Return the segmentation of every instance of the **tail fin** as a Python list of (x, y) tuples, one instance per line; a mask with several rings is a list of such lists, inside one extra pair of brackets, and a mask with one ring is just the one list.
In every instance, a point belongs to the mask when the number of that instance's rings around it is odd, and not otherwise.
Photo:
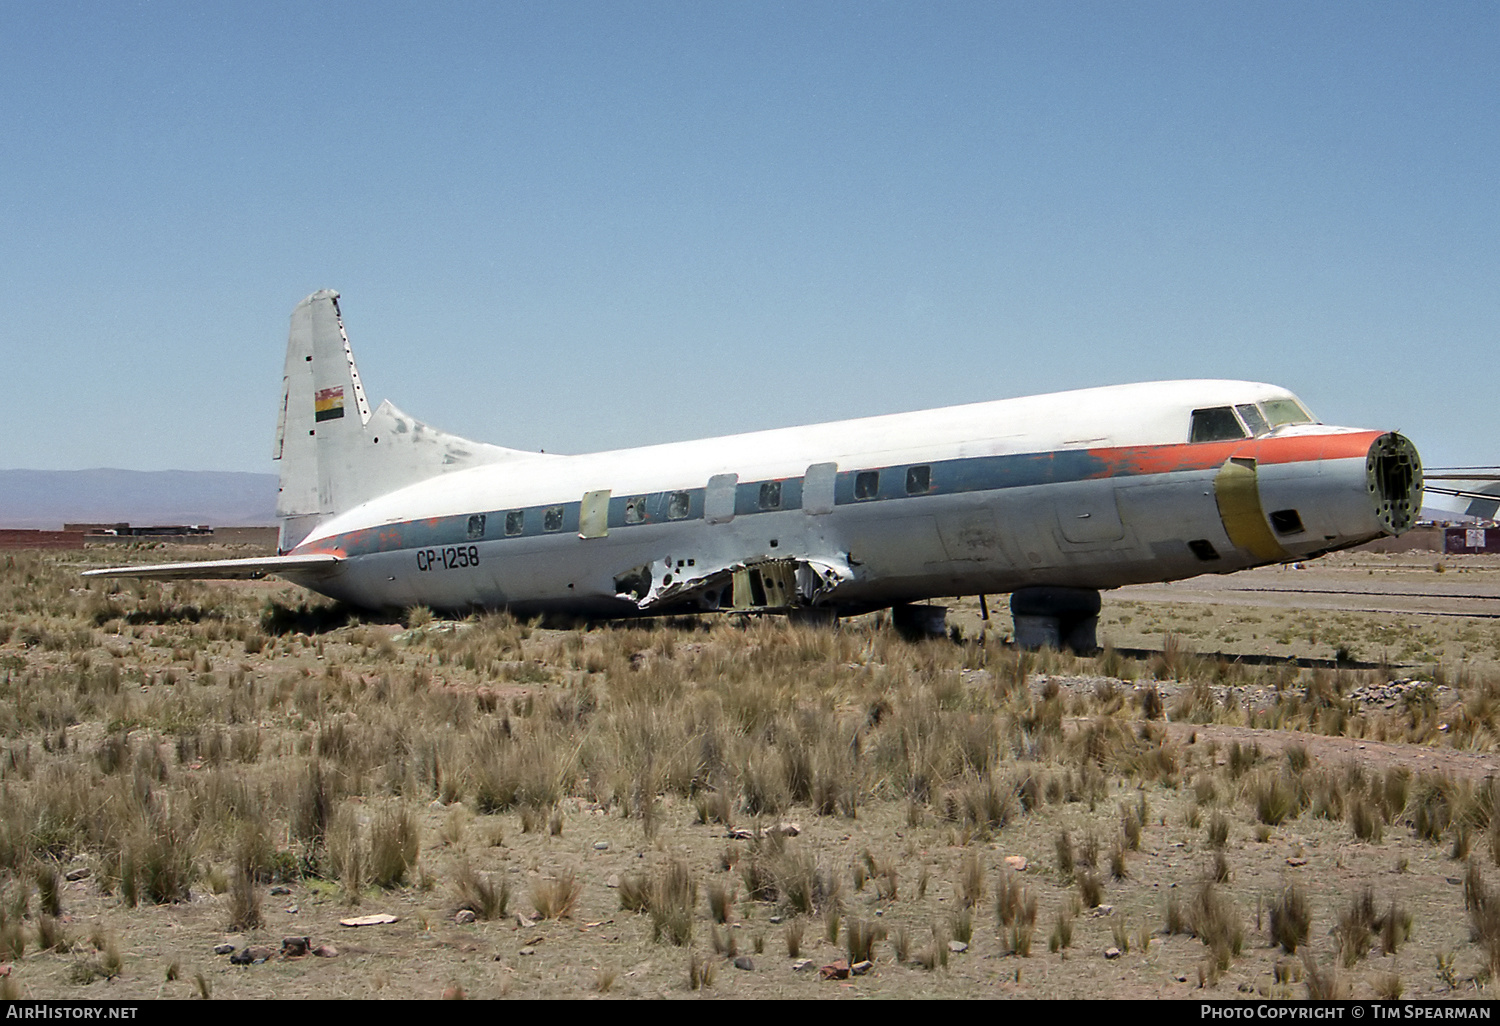
[(284, 553), (301, 541), (320, 521), (387, 492), (450, 471), (507, 460), (547, 457), (467, 440), (442, 432), (411, 418), (386, 401), (372, 414), (342, 322), (336, 291), (324, 290), (307, 297), (293, 310), (285, 363), (282, 399), (273, 458), (281, 462), (277, 514), (282, 520), (279, 548)]

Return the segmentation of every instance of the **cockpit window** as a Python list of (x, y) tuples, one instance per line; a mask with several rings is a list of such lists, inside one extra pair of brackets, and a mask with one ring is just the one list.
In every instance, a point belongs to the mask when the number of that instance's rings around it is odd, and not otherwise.
[(1260, 408), (1272, 428), (1290, 424), (1314, 423), (1315, 419), (1297, 400), (1289, 397), (1268, 400), (1260, 404)]
[(1193, 411), (1191, 421), (1191, 434), (1190, 439), (1193, 443), (1234, 440), (1246, 438), (1244, 429), (1230, 407), (1220, 407)]
[(1240, 404), (1235, 407), (1240, 416), (1243, 423), (1249, 430), (1252, 436), (1261, 436), (1270, 433), (1270, 426), (1257, 407), (1253, 404)]

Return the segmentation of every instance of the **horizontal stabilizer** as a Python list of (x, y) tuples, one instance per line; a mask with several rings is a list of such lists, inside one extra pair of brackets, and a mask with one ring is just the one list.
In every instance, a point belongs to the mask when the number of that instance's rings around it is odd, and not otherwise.
[(81, 576), (99, 578), (139, 578), (165, 580), (255, 580), (271, 575), (324, 576), (336, 568), (343, 558), (329, 553), (161, 564), (101, 569), (86, 571)]

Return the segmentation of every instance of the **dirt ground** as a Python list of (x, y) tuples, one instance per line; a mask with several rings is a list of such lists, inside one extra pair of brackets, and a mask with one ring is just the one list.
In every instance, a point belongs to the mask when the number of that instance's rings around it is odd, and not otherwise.
[[(1472, 937), (1464, 886), (1469, 851), (1480, 872), (1496, 878), (1500, 861), (1483, 829), (1421, 839), (1407, 809), (1375, 840), (1357, 840), (1347, 819), (1304, 810), (1270, 826), (1257, 817), (1247, 782), (1293, 761), (1361, 781), (1406, 766), (1416, 792), (1425, 774), (1440, 774), (1484, 805), (1500, 750), (1485, 740), (1454, 746), (1446, 716), (1500, 677), (1500, 558), (1344, 554), (1310, 564), (1107, 593), (1099, 636), (1120, 661), (1038, 661), (1026, 681), (1036, 701), (1061, 693), (1068, 737), (1116, 715), (1132, 731), (1162, 730), (1177, 765), (1154, 779), (1114, 772), (1085, 800), (1048, 802), (991, 830), (974, 830), (933, 801), (873, 800), (831, 816), (795, 804), (780, 818), (735, 811), (729, 824), (705, 821), (695, 801), (666, 791), (647, 803), (649, 817), (577, 794), (564, 796), (548, 818), (517, 809), (483, 815), (472, 802), (427, 795), (415, 803), (422, 855), (406, 886), (349, 893), (336, 880), (308, 876), (261, 888), (265, 924), (249, 934), (225, 930), (230, 896), (207, 882), (220, 857), (206, 852), (187, 901), (127, 906), (87, 852), (69, 856), (59, 868), (89, 868), (89, 876), (64, 884), (59, 903), (72, 950), (40, 951), (34, 937), (20, 958), (4, 957), (10, 996), (40, 998), (600, 998), (1162, 998), (1307, 997), (1308, 956), (1344, 995), (1437, 998), (1494, 996), (1486, 949)], [(1253, 712), (1266, 710), (1317, 673), (1345, 694), (1406, 681), (1437, 703), (1430, 735), (1420, 742), (1254, 726)], [(835, 914), (798, 915), (786, 902), (750, 901), (745, 867), (768, 852), (805, 858), (836, 881)], [(252, 683), (338, 656), (346, 675), (382, 673), (380, 647), (335, 627), (297, 649), (235, 650), (232, 662)], [(697, 883), (691, 941), (680, 946), (655, 938), (651, 915), (622, 910), (622, 883), (660, 875), (679, 860)], [(1212, 877), (1244, 930), (1240, 951), (1219, 971), (1202, 938), (1165, 931), (1172, 903), (1190, 904)], [(983, 635), (996, 663), (956, 671), (963, 694), (994, 691), (1010, 617), (998, 601), (987, 624), (971, 598), (955, 604), (950, 619), (969, 640)], [(1369, 889), (1379, 913), (1409, 916), (1410, 932), (1388, 953), (1377, 936), (1352, 963), (1340, 959), (1339, 919)], [(511, 886), (506, 915), (461, 923), (455, 881), (465, 867)], [(1293, 886), (1311, 901), (1311, 931), (1297, 955), (1270, 943), (1270, 907)], [(1021, 884), (1038, 905), (1029, 955), (997, 918), (996, 894), (1004, 881)], [(240, 967), (215, 945), (281, 947), (285, 936), (337, 948), (336, 957), (280, 958)], [(818, 968), (848, 958), (848, 929), (863, 923), (877, 931), (872, 968), (866, 975), (824, 980)], [(0, 649), (11, 694), (52, 656), (14, 634)], [(1058, 843), (1064, 831), (1081, 854), (1096, 849), (1103, 904), (1090, 909)], [(540, 681), (496, 684), (501, 701), (566, 692), (578, 675), (538, 663)], [(100, 643), (169, 662), (171, 626), (103, 636)], [(1151, 666), (1175, 644), (1217, 668), (1209, 679), (1156, 679)], [(536, 889), (561, 877), (581, 887), (570, 914), (550, 920), (536, 916)], [(1232, 713), (1178, 719), (1170, 710), (1196, 685)], [(85, 719), (66, 728), (74, 751), (87, 750), (123, 725)], [(1407, 699), (1362, 692), (1367, 724), (1404, 711)], [(1123, 851), (1116, 878), (1107, 855), (1132, 813), (1140, 824), (1139, 847)], [(1154, 727), (1132, 713), (1145, 690), (1158, 689), (1168, 712)], [(232, 594), (294, 601), (294, 588), (262, 582), (230, 586)], [(978, 865), (984, 893), (965, 917), (963, 895), (968, 860)], [(413, 632), (391, 623), (365, 628), (405, 654)], [(468, 687), (470, 676), (435, 662), (428, 687)], [(349, 800), (368, 821), (392, 799), (374, 788)], [(732, 894), (727, 924), (714, 924), (707, 895), (717, 885)], [(1061, 781), (1062, 765), (1019, 763), (1000, 767)], [(743, 838), (779, 821), (796, 823), (789, 840)], [(527, 646), (594, 645), (537, 629)], [(391, 924), (349, 927), (339, 921), (378, 912), (396, 917)], [(1256, 753), (1246, 777), (1231, 775), (1232, 750)], [(686, 627), (676, 648), (727, 643), (716, 634), (703, 643)], [(17, 724), (7, 750), (43, 741)], [(191, 778), (214, 769), (188, 760), (170, 773)], [(895, 884), (882, 886), (861, 865), (890, 867)], [(93, 972), (113, 944), (120, 971)], [(1208, 823), (1226, 817), (1226, 842), (1212, 843)], [(1103, 712), (1103, 694), (1119, 695), (1118, 713)], [(1236, 659), (1251, 667), (1250, 676), (1225, 675)], [(270, 739), (279, 726), (262, 718), (258, 728)], [(18, 873), (6, 901), (28, 886)], [(29, 784), (6, 776), (6, 793)], [(1297, 660), (1283, 679), (1269, 672)], [(23, 921), (35, 919), (35, 889)]]

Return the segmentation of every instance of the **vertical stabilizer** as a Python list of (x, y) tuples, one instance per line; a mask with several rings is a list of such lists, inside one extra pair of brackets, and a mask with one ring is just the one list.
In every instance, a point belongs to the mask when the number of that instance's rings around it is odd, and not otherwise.
[(284, 368), (282, 395), (273, 458), (279, 462), (279, 483), (276, 513), (282, 521), (278, 548), (283, 552), (289, 551), (315, 526), (325, 512), (319, 501), (318, 457), (313, 344), (315, 310), (337, 321), (337, 292), (324, 290), (307, 297), (297, 306), (292, 315)]
[(372, 413), (344, 328), (335, 291), (322, 290), (304, 299), (292, 313), (284, 373), (281, 405), (273, 457), (280, 465), (277, 514), (282, 520), (279, 547), (283, 553), (292, 549), (321, 521), (385, 493), (445, 472), (512, 459), (544, 459), (548, 457), (466, 440), (435, 429), (402, 413), (387, 401)]

